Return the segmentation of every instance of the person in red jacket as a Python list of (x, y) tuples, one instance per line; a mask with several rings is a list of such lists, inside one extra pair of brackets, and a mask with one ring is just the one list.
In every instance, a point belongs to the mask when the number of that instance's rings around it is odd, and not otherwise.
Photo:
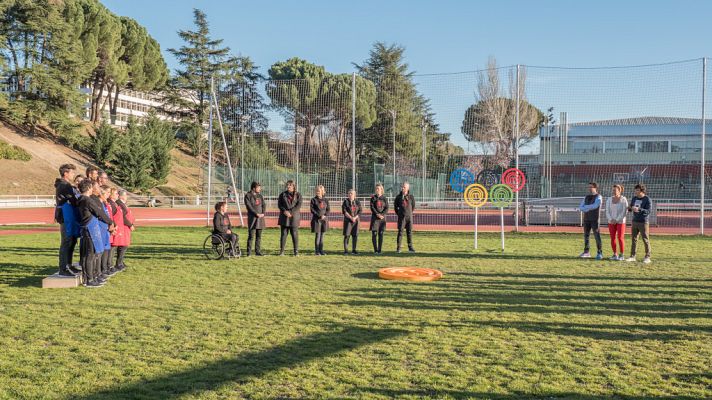
[(134, 226), (135, 219), (131, 210), (127, 207), (128, 197), (128, 192), (125, 190), (118, 190), (118, 198), (115, 202), (121, 210), (123, 218), (123, 225), (124, 227), (121, 240), (117, 245), (117, 252), (116, 269), (120, 271), (124, 270), (126, 267), (124, 260), (126, 252), (131, 243), (131, 239), (132, 233), (135, 229), (135, 224)]

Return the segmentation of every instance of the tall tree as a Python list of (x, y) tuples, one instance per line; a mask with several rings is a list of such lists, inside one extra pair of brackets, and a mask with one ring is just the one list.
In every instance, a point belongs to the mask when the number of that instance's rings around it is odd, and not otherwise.
[[(180, 103), (178, 107), (189, 110), (188, 115), (193, 121), (200, 125), (207, 120), (207, 110), (209, 103), (211, 77), (219, 75), (223, 72), (230, 69), (229, 63), (229, 47), (222, 47), (223, 39), (213, 39), (210, 35), (209, 25), (206, 14), (198, 9), (193, 9), (195, 30), (179, 30), (178, 35), (186, 43), (178, 49), (173, 48), (169, 50), (176, 58), (182, 68), (175, 71), (176, 75), (171, 84), (176, 91), (172, 97), (172, 101)], [(180, 101), (185, 95), (189, 95), (191, 99)]]
[(128, 125), (126, 131), (119, 139), (119, 144), (116, 148), (112, 162), (112, 174), (114, 178), (119, 183), (131, 191), (145, 191), (154, 186), (154, 181), (151, 174), (153, 159), (153, 149), (151, 137), (135, 123), (135, 120), (131, 120)]
[[(509, 90), (505, 89), (500, 80), (500, 72), (494, 58), (489, 58), (487, 69), (479, 74), (476, 95), (477, 102), (467, 108), (460, 130), (467, 140), (480, 143), (484, 152), (489, 153), (493, 156), (494, 163), (502, 167), (507, 167), (515, 157), (516, 151), (536, 138), (539, 132), (539, 128), (545, 123), (546, 117), (543, 112), (526, 101), (526, 70), (520, 70), (519, 84), (515, 82), (516, 78), (511, 70), (509, 74)], [(516, 101), (517, 87), (519, 91), (519, 133), (518, 138), (515, 132), (517, 106)]]

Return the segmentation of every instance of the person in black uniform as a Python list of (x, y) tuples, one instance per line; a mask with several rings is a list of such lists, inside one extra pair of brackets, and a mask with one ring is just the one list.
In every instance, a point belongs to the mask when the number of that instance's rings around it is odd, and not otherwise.
[(227, 211), (227, 203), (223, 201), (216, 203), (215, 208), (216, 211), (213, 220), (213, 234), (220, 236), (231, 244), (229, 251), (229, 256), (235, 256), (235, 250), (237, 247), (237, 240), (238, 238), (236, 234), (232, 232), (232, 226)]
[(279, 195), (278, 200), (278, 206), (280, 213), (278, 223), (281, 229), (280, 246), (280, 256), (284, 255), (284, 251), (286, 243), (287, 236), (291, 234), (294, 255), (298, 256), (299, 241), (298, 240), (298, 231), (301, 219), (300, 216), (300, 210), (302, 202), (302, 198), (295, 185), (292, 180), (288, 180), (286, 184), (286, 190)]
[(401, 253), (402, 233), (405, 228), (409, 252), (414, 253), (415, 251), (412, 242), (412, 220), (413, 212), (415, 209), (415, 200), (413, 195), (409, 191), (410, 186), (408, 182), (404, 182), (401, 186), (401, 192), (396, 197), (394, 201), (394, 209), (398, 217), (397, 253)]
[(70, 231), (73, 230), (69, 225), (75, 224), (75, 221), (64, 221), (65, 213), (70, 219), (74, 212), (64, 213), (65, 208), (74, 208), (78, 205), (78, 200), (72, 184), (75, 174), (76, 167), (72, 164), (62, 164), (59, 169), (60, 178), (57, 178), (55, 182), (55, 197), (56, 203), (55, 216), (55, 220), (60, 226), (60, 236), (61, 238), (59, 252), (59, 275), (66, 276), (73, 276), (79, 272), (72, 267), (72, 258), (77, 241), (77, 237)]
[(375, 194), (370, 197), (370, 208), (371, 214), (370, 229), (372, 236), (372, 242), (375, 254), (381, 254), (382, 251), (383, 237), (386, 227), (386, 218), (389, 207), (387, 198), (383, 195), (384, 191), (383, 185), (379, 183), (375, 188)]
[(247, 256), (251, 255), (253, 237), (255, 243), (254, 248), (256, 256), (264, 256), (261, 252), (261, 237), (262, 231), (265, 227), (265, 219), (266, 207), (263, 196), (261, 194), (261, 185), (257, 182), (251, 182), (251, 190), (245, 195), (244, 200), (248, 213), (248, 228), (247, 251)]
[(356, 192), (353, 188), (348, 191), (348, 197), (342, 202), (342, 213), (344, 217), (343, 224), (343, 232), (344, 240), (343, 238), (344, 255), (348, 255), (348, 249), (349, 237), (352, 237), (352, 254), (357, 255), (357, 243), (359, 230), (360, 214), (363, 211), (360, 203), (356, 198)]
[(325, 189), (323, 185), (318, 185), (315, 190), (315, 197), (312, 198), (310, 204), (310, 210), (312, 215), (311, 226), (312, 233), (315, 233), (315, 255), (326, 255), (323, 249), (323, 244), (324, 236), (328, 228), (328, 220), (327, 218), (330, 212), (330, 206), (328, 201), (325, 197)]
[(99, 222), (100, 221), (109, 226), (110, 231), (116, 228), (113, 222), (106, 213), (103, 206), (100, 202), (93, 198), (94, 187), (95, 183), (88, 179), (80, 182), (79, 189), (81, 195), (78, 201), (79, 222), (81, 227), (81, 238), (80, 249), (82, 256), (82, 271), (84, 283), (86, 287), (100, 287), (105, 283), (105, 279), (102, 279), (100, 275), (100, 256), (104, 246), (101, 242), (103, 233), (100, 229)]

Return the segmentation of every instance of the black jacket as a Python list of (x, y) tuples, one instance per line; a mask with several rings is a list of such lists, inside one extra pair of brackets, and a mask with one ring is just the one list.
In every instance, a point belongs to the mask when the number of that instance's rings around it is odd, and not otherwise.
[(86, 227), (93, 217), (97, 218), (108, 225), (113, 225), (113, 221), (111, 219), (106, 213), (102, 204), (98, 197), (90, 196), (81, 196), (78, 201), (79, 219), (81, 226)]
[(362, 211), (361, 205), (358, 199), (355, 199), (352, 203), (348, 198), (343, 201), (342, 206), (342, 213), (344, 216), (344, 221), (352, 222), (351, 221), (347, 216), (348, 215), (355, 218), (360, 215)]
[[(278, 224), (283, 227), (299, 227), (301, 219), (300, 216), (300, 211), (302, 200), (301, 194), (296, 191), (290, 194), (288, 191), (283, 191), (278, 198), (278, 206), (280, 213), (278, 220)], [(288, 218), (284, 213), (284, 211), (289, 211), (292, 216)]]
[(227, 230), (232, 230), (232, 227), (229, 216), (227, 214), (223, 214), (219, 212), (215, 212), (213, 220), (213, 224), (214, 228), (213, 230), (213, 234), (227, 234)]
[(310, 209), (312, 216), (312, 220), (321, 220), (321, 217), (325, 217), (329, 215), (330, 211), (330, 207), (329, 203), (327, 199), (322, 197), (321, 199), (315, 196), (311, 200), (310, 205)]
[(396, 213), (400, 218), (407, 217), (411, 217), (413, 212), (415, 209), (415, 201), (414, 197), (410, 191), (406, 196), (401, 191), (396, 197), (394, 201), (394, 209)]
[(248, 229), (265, 229), (265, 217), (258, 218), (258, 214), (266, 214), (266, 208), (263, 196), (261, 194), (250, 191), (245, 195), (244, 200), (248, 213)]
[(73, 186), (67, 181), (61, 178), (57, 178), (54, 183), (55, 191), (56, 208), (55, 209), (55, 219), (59, 224), (64, 222), (62, 213), (61, 208), (65, 203), (69, 202), (73, 206), (78, 206), (78, 200), (75, 194)]

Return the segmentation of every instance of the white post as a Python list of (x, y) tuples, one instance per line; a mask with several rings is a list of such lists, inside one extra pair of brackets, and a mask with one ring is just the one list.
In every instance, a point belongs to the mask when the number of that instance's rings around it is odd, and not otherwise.
[(425, 196), (426, 188), (425, 190), (426, 176), (426, 139), (427, 125), (426, 121), (423, 121), (422, 134), (422, 161), (421, 194), (421, 201), (425, 201)]
[(212, 100), (214, 104), (222, 141), (223, 143), (225, 154), (228, 165), (229, 174), (233, 191), (236, 197), (236, 204), (240, 220), (240, 226), (245, 226), (243, 216), (241, 210), (239, 196), (237, 195), (236, 184), (233, 170), (224, 132), (221, 116), (214, 89), (212, 86), (211, 91)]
[(356, 114), (356, 74), (354, 71), (352, 74), (352, 188), (356, 191)]
[(474, 247), (476, 251), (478, 248), (478, 207), (476, 207), (475, 210), (474, 232)]
[(396, 120), (397, 114), (395, 110), (390, 110), (392, 117), (392, 141), (393, 145), (392, 152), (393, 176), (393, 181), (394, 187), (396, 184), (396, 128)]
[[(515, 168), (519, 169), (519, 134), (520, 112), (520, 66), (521, 65), (517, 64), (516, 68), (516, 101), (515, 124)], [(519, 231), (519, 190), (515, 194), (515, 231)], [(504, 249), (504, 243), (503, 245), (503, 251)]]
[(706, 147), (706, 122), (705, 118), (706, 112), (705, 108), (706, 96), (706, 67), (707, 61), (706, 57), (703, 57), (702, 78), (702, 123), (701, 146), (701, 193), (700, 200), (701, 198), (700, 219), (700, 233), (704, 236), (705, 202), (705, 165), (706, 159), (705, 155)]
[(500, 207), (500, 215), (501, 235), (501, 247), (503, 253), (505, 250), (504, 228), (503, 209), (503, 207)]
[(212, 97), (213, 77), (211, 77), (211, 91), (210, 96), (211, 98), (209, 108), (208, 140), (208, 171), (207, 186), (207, 190), (206, 221), (206, 225), (210, 225), (211, 221), (210, 215), (210, 211), (212, 184), (212, 161), (213, 139), (212, 135), (213, 131), (213, 106)]

